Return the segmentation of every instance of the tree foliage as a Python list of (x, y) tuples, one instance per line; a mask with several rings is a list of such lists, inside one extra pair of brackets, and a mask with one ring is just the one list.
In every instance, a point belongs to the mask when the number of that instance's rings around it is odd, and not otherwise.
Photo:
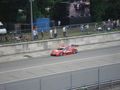
[(120, 6), (120, 0), (91, 0), (91, 11), (93, 18), (94, 21), (97, 21), (106, 20), (110, 18), (111, 19), (119, 19), (120, 17), (120, 9), (119, 4)]
[[(108, 20), (107, 19), (109, 18), (116, 19), (120, 18), (120, 0), (90, 0), (91, 2), (91, 13), (94, 21)], [(18, 12), (18, 10), (19, 8), (24, 10), (25, 15), (27, 16), (27, 20), (31, 19), (30, 18), (30, 4), (29, 0), (0, 0), (0, 20), (2, 20), (7, 22), (11, 21), (9, 22), (17, 22)], [(68, 0), (34, 0), (33, 5), (33, 13), (34, 19), (41, 17), (46, 17), (48, 14), (50, 17), (55, 16), (53, 15), (58, 13), (54, 12), (54, 7), (57, 3), (65, 1), (70, 1)], [(44, 8), (50, 8), (50, 10), (48, 11)]]

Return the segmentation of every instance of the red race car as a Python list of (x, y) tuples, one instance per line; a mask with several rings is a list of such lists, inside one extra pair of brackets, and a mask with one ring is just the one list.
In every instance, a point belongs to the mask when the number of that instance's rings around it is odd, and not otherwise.
[(53, 56), (61, 56), (66, 55), (75, 54), (79, 51), (73, 46), (65, 46), (61, 47), (57, 48), (59, 49), (53, 50), (52, 51), (50, 55)]

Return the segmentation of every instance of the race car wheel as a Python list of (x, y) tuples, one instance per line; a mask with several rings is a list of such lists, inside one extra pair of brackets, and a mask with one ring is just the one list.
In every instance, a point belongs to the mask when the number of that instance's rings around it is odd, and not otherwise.
[(63, 53), (60, 53), (60, 56), (63, 56)]
[(75, 54), (77, 53), (77, 50), (76, 50), (72, 53)]
[(76, 54), (76, 51), (73, 51), (73, 54)]
[(78, 53), (78, 50), (76, 50), (76, 53)]

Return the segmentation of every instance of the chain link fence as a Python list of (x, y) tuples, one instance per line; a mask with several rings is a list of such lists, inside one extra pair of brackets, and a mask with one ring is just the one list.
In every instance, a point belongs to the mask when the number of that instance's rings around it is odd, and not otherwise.
[[(110, 25), (104, 23), (104, 22), (101, 22), (97, 23), (91, 23), (79, 24), (75, 24), (63, 26), (55, 26), (51, 28), (51, 30), (46, 31), (38, 32), (38, 38), (34, 40), (42, 40), (49, 39), (60, 38), (67, 37), (78, 36), (87, 35), (94, 34), (103, 33), (116, 31), (120, 31), (120, 25), (114, 25), (113, 23)], [(10, 27), (13, 26), (12, 28), (7, 28), (8, 30), (7, 34), (0, 34), (0, 42), (1, 44), (5, 43), (9, 43), (24, 42), (33, 40), (33, 36), (32, 31), (30, 28), (30, 25), (28, 24), (11, 24), (9, 25)], [(65, 32), (64, 34), (63, 27), (65, 27)], [(39, 29), (38, 27), (37, 29)], [(51, 31), (52, 29), (52, 33)]]

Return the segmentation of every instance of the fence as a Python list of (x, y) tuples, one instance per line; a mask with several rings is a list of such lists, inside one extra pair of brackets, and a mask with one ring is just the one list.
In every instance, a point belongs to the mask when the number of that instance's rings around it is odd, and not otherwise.
[[(77, 24), (64, 26), (66, 27), (66, 35), (67, 37), (76, 36), (85, 35), (102, 33), (114, 31), (120, 31), (120, 26), (112, 26), (114, 25), (108, 26), (106, 24), (106, 27), (103, 23), (99, 22), (101, 23), (93, 23)], [(32, 34), (30, 27), (30, 25), (28, 24), (20, 24), (18, 25), (14, 25), (17, 27), (10, 29), (12, 28), (8, 28), (9, 30), (10, 31), (6, 34), (2, 35), (0, 35), (0, 43), (11, 43), (22, 42), (34, 40), (31, 38), (33, 37)], [(51, 28), (52, 30), (52, 38), (59, 38), (63, 38), (64, 37), (63, 30), (63, 26), (55, 26)], [(42, 40), (51, 38), (50, 35), (50, 31), (47, 31), (43, 32), (38, 32), (38, 36), (37, 40), (41, 40), (42, 38)], [(56, 35), (58, 36), (54, 37), (55, 32), (58, 34)], [(11, 26), (14, 26), (12, 23)], [(54, 29), (56, 28), (56, 32)]]

